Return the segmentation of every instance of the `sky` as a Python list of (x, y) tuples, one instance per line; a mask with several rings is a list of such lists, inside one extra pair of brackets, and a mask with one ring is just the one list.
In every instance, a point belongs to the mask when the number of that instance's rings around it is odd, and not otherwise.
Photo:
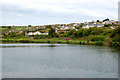
[(0, 0), (0, 25), (20, 25), (18, 26), (27, 25), (38, 25), (55, 24), (61, 24), (65, 23), (65, 24), (69, 23), (73, 23), (88, 22), (94, 20), (94, 21), (98, 20), (102, 20), (108, 18), (112, 20), (118, 20), (118, 1), (120, 0)]

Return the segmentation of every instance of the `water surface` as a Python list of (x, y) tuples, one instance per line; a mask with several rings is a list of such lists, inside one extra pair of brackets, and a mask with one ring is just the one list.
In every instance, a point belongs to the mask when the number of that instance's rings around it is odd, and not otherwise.
[(2, 44), (4, 45), (0, 45), (2, 49), (3, 63), (2, 65), (3, 69), (3, 75), (2, 73), (3, 78), (117, 78), (118, 74), (118, 52), (114, 49), (109, 48), (105, 47), (97, 46), (79, 45), (75, 45), (59, 44)]

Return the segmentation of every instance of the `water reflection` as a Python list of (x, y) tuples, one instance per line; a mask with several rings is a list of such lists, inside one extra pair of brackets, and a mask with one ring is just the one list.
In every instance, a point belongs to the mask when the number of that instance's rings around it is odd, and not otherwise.
[(8, 48), (21, 47), (57, 47), (66, 45), (68, 44), (0, 44), (0, 48)]

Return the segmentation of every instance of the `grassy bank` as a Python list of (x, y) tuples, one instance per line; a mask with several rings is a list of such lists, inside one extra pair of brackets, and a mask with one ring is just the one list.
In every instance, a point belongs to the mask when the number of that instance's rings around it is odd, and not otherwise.
[[(49, 39), (26, 39), (28, 38), (24, 39), (26, 38), (23, 38), (19, 39), (4, 39), (0, 40), (0, 42), (4, 43), (2, 44), (7, 43), (45, 43), (58, 44), (74, 44), (87, 45), (95, 45), (106, 46), (105, 43), (106, 45), (105, 41), (89, 41), (77, 39), (71, 39), (65, 40), (57, 38)], [(110, 42), (110, 47), (120, 47), (120, 43), (118, 42)]]

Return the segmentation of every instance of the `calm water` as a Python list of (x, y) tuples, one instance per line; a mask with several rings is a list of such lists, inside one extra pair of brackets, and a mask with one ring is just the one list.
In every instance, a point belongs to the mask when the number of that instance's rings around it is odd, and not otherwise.
[(3, 62), (2, 67), (3, 72), (2, 74), (3, 78), (116, 78), (118, 75), (118, 53), (116, 50), (109, 48), (97, 46), (79, 45), (75, 45), (49, 44), (3, 44), (2, 46), (1, 44), (3, 55), (2, 53)]

